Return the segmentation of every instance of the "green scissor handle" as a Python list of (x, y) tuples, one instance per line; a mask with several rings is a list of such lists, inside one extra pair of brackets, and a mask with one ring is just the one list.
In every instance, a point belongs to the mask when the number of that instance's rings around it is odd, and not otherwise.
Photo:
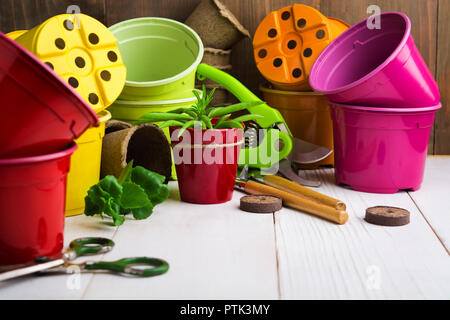
[[(84, 237), (86, 238), (81, 238), (71, 241), (70, 245), (70, 249), (75, 252), (77, 257), (78, 256), (93, 255), (105, 253), (111, 251), (114, 246), (114, 242), (110, 239), (97, 237)], [(71, 260), (76, 257), (71, 257), (70, 261)]]
[[(165, 261), (161, 259), (144, 257), (138, 257), (134, 258), (124, 258), (116, 261), (110, 262), (88, 262), (83, 265), (84, 269), (89, 270), (104, 270), (126, 275), (141, 277), (150, 277), (159, 275), (163, 274), (167, 272), (169, 268), (169, 264)], [(135, 268), (135, 266), (148, 266), (148, 268)]]

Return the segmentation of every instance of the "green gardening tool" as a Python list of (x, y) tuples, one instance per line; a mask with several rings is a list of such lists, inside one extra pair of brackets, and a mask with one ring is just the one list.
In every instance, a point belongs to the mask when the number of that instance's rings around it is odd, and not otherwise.
[(221, 85), (233, 94), (240, 102), (260, 101), (261, 104), (247, 108), (249, 113), (264, 116), (254, 121), (245, 123), (245, 145), (241, 150), (239, 161), (239, 166), (247, 165), (251, 168), (267, 169), (272, 168), (274, 164), (278, 164), (282, 159), (286, 158), (296, 163), (313, 163), (327, 157), (333, 151), (293, 137), (279, 111), (269, 106), (249, 90), (245, 86), (232, 76), (224, 72), (206, 64), (200, 64), (197, 68), (197, 78), (202, 81), (208, 78)]
[(139, 277), (149, 277), (163, 274), (167, 272), (169, 268), (168, 263), (162, 259), (145, 257), (124, 258), (113, 262), (86, 262), (78, 264), (70, 263), (78, 257), (89, 255), (97, 255), (110, 252), (115, 244), (112, 240), (104, 238), (81, 238), (72, 241), (70, 244), (70, 249), (66, 250), (59, 258), (55, 259), (44, 258), (38, 259), (32, 264), (20, 267), (0, 273), (0, 281), (6, 280), (38, 272), (65, 272), (69, 269), (76, 267), (81, 271), (93, 272), (100, 271), (105, 271), (125, 275)]

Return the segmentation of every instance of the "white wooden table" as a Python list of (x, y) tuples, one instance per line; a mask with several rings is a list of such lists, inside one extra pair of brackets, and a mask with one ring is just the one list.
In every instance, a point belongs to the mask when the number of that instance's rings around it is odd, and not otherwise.
[[(157, 207), (151, 218), (143, 221), (127, 220), (123, 226), (115, 227), (100, 218), (81, 216), (66, 218), (65, 244), (79, 236), (100, 236), (112, 238), (116, 244), (114, 250), (98, 259), (111, 260), (131, 256), (152, 256), (164, 258), (171, 264), (168, 274), (152, 278), (130, 278), (106, 274), (79, 274), (43, 276), (32, 276), (0, 283), (0, 299), (244, 299), (450, 299), (450, 158), (428, 158), (424, 182), (421, 190), (411, 193), (404, 192), (392, 195), (382, 195), (356, 192), (334, 185), (333, 169), (323, 169), (307, 173), (318, 177), (324, 182), (319, 191), (344, 201), (348, 206), (349, 222), (341, 226), (285, 208), (276, 214), (262, 215), (245, 213), (238, 209), (241, 193), (235, 192), (233, 200), (225, 205), (200, 206), (180, 202), (176, 183), (171, 183), (171, 199)], [(411, 213), (411, 223), (403, 227), (380, 227), (364, 222), (365, 208), (375, 205), (390, 205), (408, 209)]]

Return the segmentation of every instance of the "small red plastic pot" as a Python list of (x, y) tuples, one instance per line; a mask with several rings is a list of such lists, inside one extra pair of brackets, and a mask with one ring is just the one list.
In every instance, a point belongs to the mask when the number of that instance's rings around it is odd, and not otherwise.
[(198, 204), (215, 204), (227, 202), (231, 200), (235, 184), (236, 175), (240, 149), (243, 142), (243, 130), (235, 129), (211, 129), (207, 130), (193, 129), (187, 129), (177, 142), (177, 137), (179, 128), (171, 126), (170, 130), (174, 159), (178, 181), (181, 200), (186, 202)]
[(10, 158), (27, 157), (53, 153), (66, 148), (92, 125), (98, 124), (98, 119), (95, 113), (81, 97), (61, 78), (47, 66), (25, 49), (0, 32), (0, 158)]
[(66, 186), (66, 179), (70, 166), (70, 157), (78, 147), (73, 143), (70, 147), (60, 152), (34, 157), (7, 159), (0, 159), (0, 265), (10, 265), (30, 262), (41, 256), (53, 256), (60, 253), (63, 247), (64, 217)]

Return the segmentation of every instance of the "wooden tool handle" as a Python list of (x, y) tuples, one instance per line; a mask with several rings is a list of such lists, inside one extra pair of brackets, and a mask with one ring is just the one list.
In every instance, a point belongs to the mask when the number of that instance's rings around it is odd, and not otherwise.
[(268, 175), (264, 177), (264, 182), (268, 185), (285, 191), (310, 198), (321, 203), (332, 207), (338, 210), (345, 211), (346, 207), (345, 203), (339, 200), (330, 197), (300, 185), (282, 177), (274, 175)]
[(338, 210), (334, 208), (293, 194), (288, 192), (271, 187), (266, 185), (251, 181), (248, 181), (245, 186), (245, 192), (252, 194), (266, 194), (278, 196), (282, 199), (285, 206), (306, 212), (340, 224), (345, 224), (348, 219), (348, 214), (343, 210)]

